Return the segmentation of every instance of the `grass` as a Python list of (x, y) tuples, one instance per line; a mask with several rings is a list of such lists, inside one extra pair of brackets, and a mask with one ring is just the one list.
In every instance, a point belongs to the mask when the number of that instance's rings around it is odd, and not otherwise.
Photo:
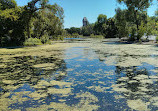
[(40, 39), (34, 38), (29, 38), (24, 42), (24, 46), (33, 46), (42, 45), (42, 43)]

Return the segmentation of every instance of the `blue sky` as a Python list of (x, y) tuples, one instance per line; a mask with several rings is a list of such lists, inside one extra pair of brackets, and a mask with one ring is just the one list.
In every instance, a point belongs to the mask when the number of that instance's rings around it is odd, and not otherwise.
[[(87, 17), (87, 18), (90, 23), (94, 23), (96, 21), (99, 14), (103, 14), (107, 15), (108, 19), (109, 17), (113, 17), (115, 14), (115, 9), (118, 7), (124, 8), (126, 6), (121, 5), (116, 2), (116, 0), (49, 0), (50, 2), (48, 3), (52, 4), (56, 3), (62, 7), (63, 7), (64, 11), (65, 18), (64, 19), (64, 26), (65, 28), (76, 27), (81, 27), (82, 25), (82, 21), (83, 17)], [(153, 3), (151, 7), (149, 8), (148, 9), (148, 14), (149, 16), (153, 16), (155, 12), (155, 11), (158, 7), (158, 5), (157, 0), (153, 0)], [(18, 5), (21, 6), (26, 5), (30, 0), (16, 0)]]

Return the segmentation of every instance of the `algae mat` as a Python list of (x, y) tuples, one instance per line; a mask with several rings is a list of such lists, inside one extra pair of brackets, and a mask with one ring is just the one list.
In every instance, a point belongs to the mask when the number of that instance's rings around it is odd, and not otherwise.
[(5, 111), (13, 110), (18, 111), (45, 111), (49, 110), (54, 111), (109, 111), (115, 111), (132, 110), (145, 111), (149, 110), (154, 111), (158, 109), (158, 94), (157, 90), (158, 86), (158, 48), (151, 45), (124, 44), (110, 43), (103, 43), (101, 39), (88, 39), (88, 42), (82, 41), (77, 41), (61, 43), (57, 43), (53, 45), (40, 46), (36, 47), (29, 47), (13, 49), (0, 49), (0, 110)]

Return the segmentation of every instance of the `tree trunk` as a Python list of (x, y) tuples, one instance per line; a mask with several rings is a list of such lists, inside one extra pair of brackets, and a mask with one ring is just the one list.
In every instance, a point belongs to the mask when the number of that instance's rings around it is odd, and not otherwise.
[(29, 16), (28, 20), (27, 25), (27, 35), (29, 39), (31, 37), (30, 32), (30, 25), (32, 14), (29, 14), (28, 18)]

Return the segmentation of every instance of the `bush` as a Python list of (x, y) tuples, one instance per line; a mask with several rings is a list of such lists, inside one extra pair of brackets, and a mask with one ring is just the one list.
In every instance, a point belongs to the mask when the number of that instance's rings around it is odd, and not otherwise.
[(74, 37), (70, 34), (68, 34), (64, 37), (68, 38), (72, 38)]
[(46, 44), (50, 42), (49, 37), (46, 33), (45, 35), (43, 35), (40, 39), (43, 44)]
[(63, 39), (67, 36), (61, 35), (55, 35), (51, 37), (51, 40), (65, 40)]
[(62, 35), (58, 35), (57, 40), (64, 40), (65, 37)]
[(93, 34), (91, 34), (90, 37), (95, 37), (95, 35)]
[(104, 36), (102, 35), (97, 35), (91, 34), (90, 37), (93, 38), (104, 38)]
[(79, 36), (79, 34), (78, 33), (74, 33), (72, 34), (73, 38), (78, 38)]
[(24, 43), (24, 46), (31, 46), (42, 45), (42, 43), (40, 39), (34, 38), (28, 38), (30, 39), (26, 39)]

